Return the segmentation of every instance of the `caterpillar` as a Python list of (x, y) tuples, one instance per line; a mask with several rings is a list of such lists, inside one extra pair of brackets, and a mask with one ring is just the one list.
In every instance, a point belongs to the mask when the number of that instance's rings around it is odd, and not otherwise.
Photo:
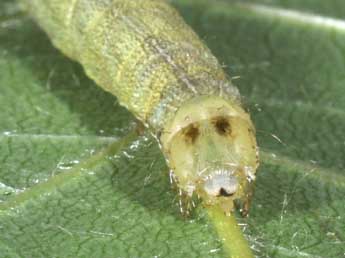
[(120, 104), (134, 114), (157, 139), (180, 190), (188, 196), (198, 195), (205, 205), (217, 205), (228, 214), (238, 207), (244, 215), (248, 212), (258, 162), (258, 151), (255, 135), (255, 129), (249, 115), (242, 106), (240, 93), (211, 52), (171, 5), (165, 0), (21, 0), (20, 4), (47, 34), (54, 46), (70, 58), (80, 63), (89, 77), (105, 90), (116, 96)]

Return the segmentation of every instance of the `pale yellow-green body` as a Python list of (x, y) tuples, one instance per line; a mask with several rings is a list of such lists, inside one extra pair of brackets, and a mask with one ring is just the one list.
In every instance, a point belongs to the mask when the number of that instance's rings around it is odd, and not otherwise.
[(215, 58), (175, 10), (166, 1), (160, 0), (28, 0), (22, 1), (29, 12), (50, 37), (54, 45), (66, 55), (82, 64), (86, 72), (99, 86), (116, 95), (121, 103), (137, 116), (140, 120), (144, 121), (155, 129), (163, 124), (167, 117), (166, 112), (174, 111), (186, 100), (196, 95), (205, 94), (219, 94), (219, 90), (236, 92), (236, 94), (229, 94), (231, 98), (238, 99), (238, 93), (229, 83), (223, 71)]
[[(68, 56), (82, 64), (88, 76), (104, 89), (117, 96), (120, 103), (127, 108), (154, 133), (160, 142), (163, 151), (181, 189), (189, 195), (196, 193), (209, 204), (219, 204), (227, 211), (232, 210), (233, 199), (240, 199), (246, 203), (251, 196), (250, 184), (254, 177), (258, 162), (254, 129), (248, 114), (242, 109), (237, 88), (233, 86), (214, 56), (174, 9), (165, 0), (21, 0), (23, 7), (49, 36), (55, 46)], [(187, 130), (192, 124), (196, 126), (192, 131), (198, 136), (189, 139)], [(212, 192), (217, 190), (218, 185), (225, 194), (217, 194)], [(229, 179), (222, 190), (221, 179)], [(221, 126), (227, 124), (227, 132), (223, 134)], [(226, 189), (230, 189), (236, 193), (228, 193)], [(212, 177), (216, 178), (213, 183)]]

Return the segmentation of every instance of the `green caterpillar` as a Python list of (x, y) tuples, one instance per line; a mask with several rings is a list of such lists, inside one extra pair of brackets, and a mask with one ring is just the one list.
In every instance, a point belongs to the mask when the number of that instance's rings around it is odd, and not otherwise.
[(243, 214), (247, 213), (252, 192), (252, 186), (258, 164), (258, 153), (254, 128), (249, 115), (242, 107), (239, 91), (232, 84), (215, 57), (169, 3), (163, 0), (21, 0), (23, 7), (49, 36), (53, 44), (66, 55), (82, 64), (87, 75), (105, 90), (116, 96), (121, 104), (133, 113), (156, 137), (158, 141), (180, 189), (188, 196), (197, 195), (202, 198), (205, 205), (219, 205), (227, 214), (234, 209), (234, 200), (239, 203)]

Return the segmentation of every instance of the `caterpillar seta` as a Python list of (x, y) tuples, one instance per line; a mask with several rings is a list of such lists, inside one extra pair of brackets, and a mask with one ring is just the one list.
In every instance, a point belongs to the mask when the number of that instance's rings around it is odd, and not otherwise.
[(170, 4), (164, 0), (23, 0), (19, 2), (49, 36), (53, 44), (67, 56), (81, 63), (87, 75), (105, 90), (116, 96), (121, 104), (134, 114), (156, 137), (179, 188), (188, 196), (198, 195), (205, 205), (216, 205), (227, 213), (233, 211), (236, 204), (245, 215), (248, 211), (256, 170), (258, 166), (258, 152), (255, 135), (255, 130), (248, 113), (243, 109), (238, 89), (233, 85), (217, 60), (210, 51)]

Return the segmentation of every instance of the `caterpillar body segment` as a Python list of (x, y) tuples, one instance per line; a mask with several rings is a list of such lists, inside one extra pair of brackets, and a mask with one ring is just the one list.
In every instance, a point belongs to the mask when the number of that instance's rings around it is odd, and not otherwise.
[(226, 212), (233, 211), (233, 200), (240, 200), (246, 212), (251, 193), (250, 186), (254, 179), (258, 162), (255, 131), (249, 116), (242, 108), (239, 92), (232, 84), (215, 57), (169, 3), (162, 0), (20, 0), (23, 7), (49, 36), (54, 45), (66, 55), (82, 64), (88, 76), (104, 89), (117, 97), (120, 103), (127, 108), (141, 121), (147, 126), (160, 142), (164, 154), (170, 167), (174, 172), (179, 188), (189, 196), (196, 194), (202, 198), (207, 205), (220, 205)]

